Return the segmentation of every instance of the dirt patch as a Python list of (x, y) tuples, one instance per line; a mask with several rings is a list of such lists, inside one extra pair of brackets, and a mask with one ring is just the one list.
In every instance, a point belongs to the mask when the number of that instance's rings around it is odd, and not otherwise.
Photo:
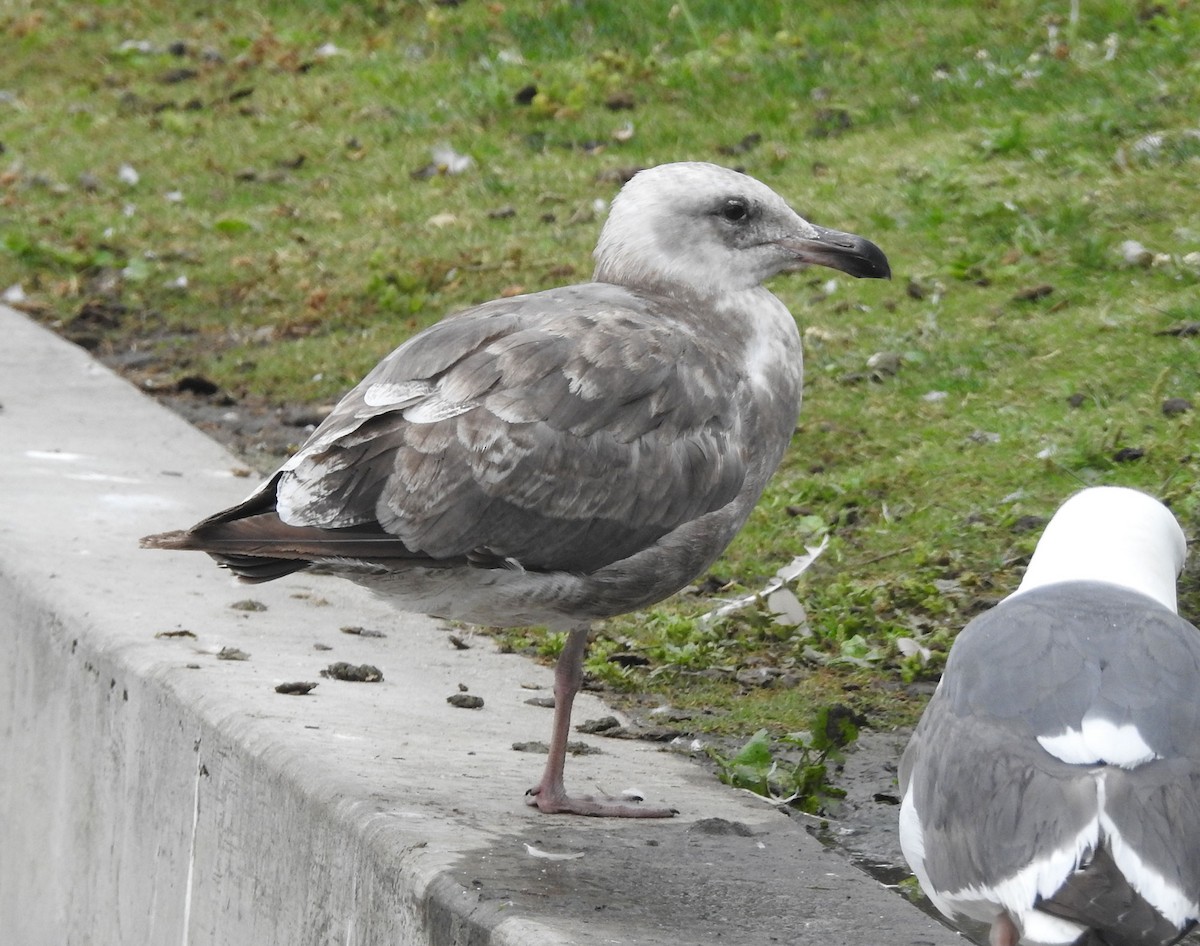
[(845, 762), (832, 778), (834, 784), (846, 792), (846, 796), (826, 818), (828, 823), (827, 838), (867, 866), (907, 872), (898, 837), (899, 793), (897, 774), (900, 759), (912, 730), (905, 729), (888, 732), (861, 731), (857, 740), (846, 752)]
[(155, 394), (157, 400), (223, 445), (258, 473), (264, 475), (272, 472), (307, 439), (321, 419), (311, 407), (300, 405), (274, 406), (253, 401), (225, 403), (189, 394)]

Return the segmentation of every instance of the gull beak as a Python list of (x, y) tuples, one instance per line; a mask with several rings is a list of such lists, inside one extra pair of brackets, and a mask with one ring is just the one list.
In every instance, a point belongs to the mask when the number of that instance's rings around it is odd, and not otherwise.
[(778, 244), (794, 255), (797, 262), (829, 267), (859, 278), (891, 278), (891, 270), (886, 256), (878, 246), (863, 237), (810, 224), (812, 233), (801, 236), (789, 236), (779, 240)]

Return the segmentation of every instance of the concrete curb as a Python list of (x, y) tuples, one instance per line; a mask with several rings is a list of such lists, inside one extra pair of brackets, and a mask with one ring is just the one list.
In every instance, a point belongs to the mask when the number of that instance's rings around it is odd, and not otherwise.
[[(570, 783), (616, 790), (636, 784), (651, 801), (669, 800), (682, 814), (669, 823), (636, 824), (541, 816), (520, 803), (542, 760), (512, 752), (512, 742), (547, 738), (549, 711), (528, 706), (523, 682), (548, 688), (550, 672), (476, 640), (470, 650), (455, 651), (435, 622), (396, 613), (345, 582), (308, 575), (254, 588), (234, 586), (201, 555), (142, 552), (138, 536), (188, 524), (249, 492), (233, 457), (70, 345), (12, 310), (0, 309), (0, 758), (0, 942), (23, 944), (429, 944), (552, 946), (559, 944), (860, 943), (949, 944), (958, 938), (818, 844), (794, 823), (758, 802), (724, 789), (686, 761), (639, 743), (600, 739), (601, 754), (571, 760)], [(386, 678), (379, 684), (343, 683), (317, 675), (334, 660), (377, 664)], [(445, 701), (462, 684), (487, 701), (481, 711), (454, 710)], [(320, 681), (309, 697), (279, 695), (277, 682)], [(584, 699), (576, 720), (609, 712), (594, 699)], [(341, 634), (345, 624), (383, 630), (386, 638)], [(247, 661), (218, 659), (222, 646), (249, 653)], [(527, 849), (580, 856), (558, 861), (532, 856)], [(267, 606), (258, 611), (230, 607), (247, 598)], [(155, 637), (184, 629), (196, 637)]]

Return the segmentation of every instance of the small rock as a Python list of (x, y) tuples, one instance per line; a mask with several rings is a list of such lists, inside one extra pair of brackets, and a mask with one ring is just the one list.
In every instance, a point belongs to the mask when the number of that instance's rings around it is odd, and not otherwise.
[(236, 647), (223, 646), (216, 655), (219, 660), (242, 661), (249, 660), (250, 655)]
[(532, 697), (524, 701), (526, 704), (542, 708), (554, 708), (556, 699), (552, 696), (539, 696), (537, 697)]
[(383, 638), (387, 636), (385, 632), (377, 630), (367, 629), (360, 626), (344, 626), (339, 630), (345, 634), (364, 637), (375, 638)]
[(1024, 288), (1020, 290), (1013, 296), (1013, 300), (1019, 302), (1030, 302), (1039, 300), (1053, 293), (1054, 287), (1049, 284), (1039, 284), (1034, 286)]
[(585, 721), (579, 724), (575, 727), (578, 732), (589, 734), (603, 733), (620, 727), (620, 723), (614, 716), (607, 716), (599, 718)]
[(902, 356), (895, 352), (876, 352), (868, 358), (866, 364), (873, 374), (880, 377), (896, 375), (901, 367)]
[(275, 688), (275, 692), (287, 695), (306, 695), (319, 685), (317, 682), (288, 682), (277, 685)]
[(1073, 408), (1080, 408), (1087, 400), (1087, 396), (1078, 392), (1070, 395), (1067, 399), (1068, 405)]
[[(546, 743), (539, 741), (513, 742), (512, 747), (514, 751), (548, 754), (549, 748)], [(567, 751), (572, 755), (589, 755), (602, 754), (603, 750), (599, 748), (580, 741), (570, 741), (567, 745)]]
[(319, 673), (323, 677), (350, 682), (379, 682), (383, 681), (383, 675), (379, 668), (369, 664), (355, 665), (342, 661), (330, 665)]
[(629, 110), (635, 109), (636, 101), (632, 93), (625, 91), (620, 91), (610, 95), (605, 101), (605, 107), (612, 111)]
[(1139, 242), (1134, 240), (1128, 240), (1121, 243), (1117, 250), (1126, 265), (1133, 266), (1148, 267), (1153, 263), (1154, 255), (1151, 251)]
[(1174, 416), (1185, 413), (1193, 409), (1193, 405), (1191, 401), (1185, 398), (1179, 397), (1172, 397), (1163, 401), (1161, 408), (1164, 415), (1169, 416)]
[(1020, 516), (1010, 527), (1012, 532), (1021, 533), (1039, 530), (1045, 526), (1047, 521), (1044, 517), (1033, 515)]
[(757, 668), (749, 668), (737, 671), (735, 675), (736, 682), (743, 686), (754, 687), (769, 687), (773, 685), (780, 672), (774, 667), (759, 667)]
[[(201, 397), (211, 397), (219, 392), (219, 386), (214, 382), (199, 375), (190, 375), (179, 379), (174, 386), (177, 393), (195, 395)], [(239, 602), (230, 606), (242, 610), (267, 610), (265, 605), (256, 608), (252, 607), (242, 607), (246, 602)]]
[(1115, 452), (1112, 458), (1114, 462), (1120, 463), (1136, 461), (1144, 457), (1145, 453), (1144, 449), (1133, 447), (1124, 447)]
[(466, 709), (481, 709), (484, 705), (484, 701), (481, 697), (460, 692), (447, 697), (447, 702), (453, 706)]
[(537, 95), (538, 91), (537, 86), (533, 84), (528, 84), (517, 91), (513, 96), (513, 100), (515, 104), (523, 106), (529, 106)]
[(734, 156), (746, 154), (758, 147), (762, 140), (762, 135), (758, 133), (751, 133), (744, 136), (741, 140), (734, 144), (730, 145), (724, 145), (717, 148), (718, 153), (728, 156)]
[(652, 662), (645, 655), (629, 652), (612, 653), (606, 661), (624, 667), (647, 666)]

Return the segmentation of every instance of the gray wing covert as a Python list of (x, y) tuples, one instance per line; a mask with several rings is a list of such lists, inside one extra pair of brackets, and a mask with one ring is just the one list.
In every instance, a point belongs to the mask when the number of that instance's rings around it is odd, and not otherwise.
[(950, 892), (970, 887), (991, 888), (1028, 864), (1033, 854), (1060, 849), (1076, 836), (1096, 814), (1096, 788), (1087, 773), (1047, 755), (1036, 742), (1025, 739), (1011, 721), (958, 716), (939, 694), (932, 700), (901, 762), (901, 788), (911, 787), (920, 818), (928, 876), (936, 889)]
[(1180, 617), (1136, 594), (1097, 582), (1071, 582), (1018, 595), (975, 619), (959, 635), (946, 668), (945, 690), (957, 713), (1015, 720), (1027, 736), (1055, 735), (1069, 728), (1078, 729), (1084, 716), (1100, 715), (1118, 725), (1132, 724), (1158, 756), (1200, 758), (1200, 634)]
[(334, 528), (377, 523), (413, 550), (438, 559), (476, 555), (515, 560), (525, 567), (587, 572), (631, 555), (681, 524), (729, 503), (741, 490), (747, 468), (740, 419), (730, 406), (737, 378), (723, 372), (723, 356), (705, 340), (626, 291), (603, 287), (573, 287), (485, 304), (437, 324), (390, 354), (344, 399), (287, 466), (278, 486), (279, 515), (290, 524)]

